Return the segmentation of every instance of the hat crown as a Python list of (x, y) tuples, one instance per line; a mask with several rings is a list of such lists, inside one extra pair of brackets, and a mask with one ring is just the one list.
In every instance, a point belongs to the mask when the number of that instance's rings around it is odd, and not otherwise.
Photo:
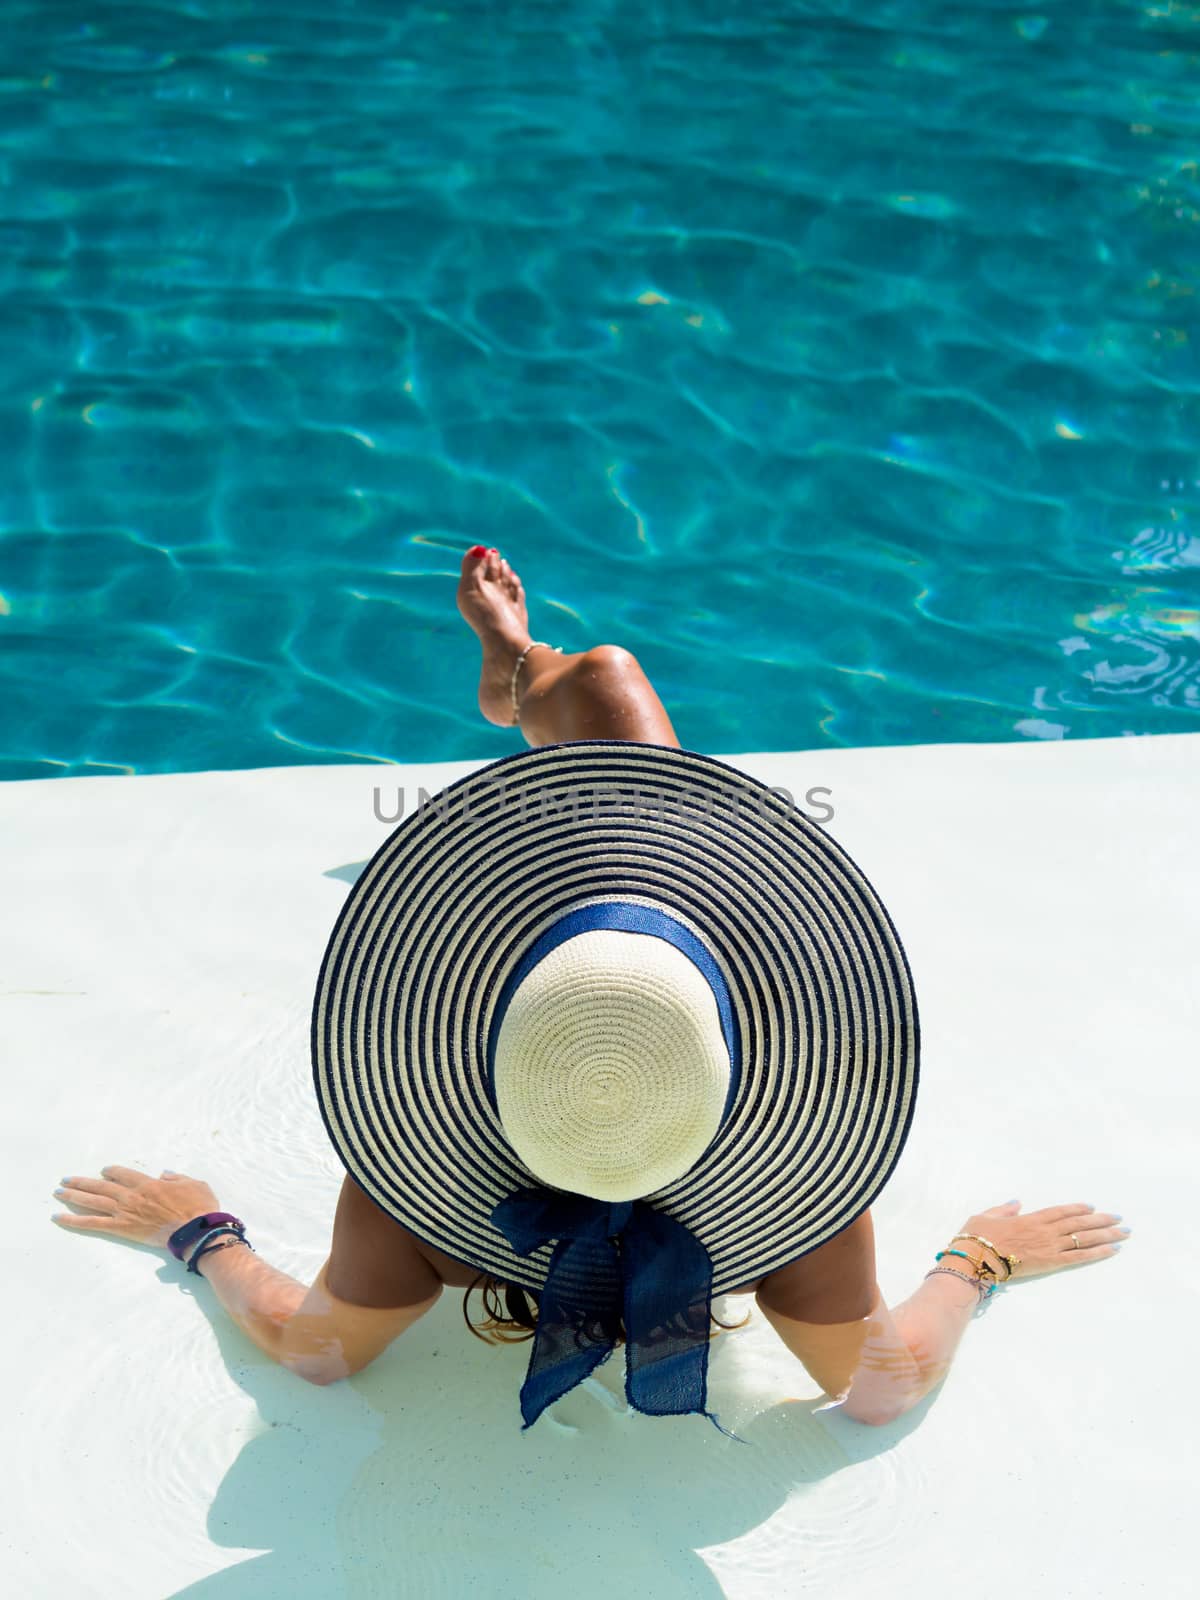
[(494, 1079), (498, 1115), (514, 1151), (543, 1184), (610, 1202), (649, 1196), (679, 1179), (700, 1159), (720, 1127), (730, 1085), (731, 1063), (714, 994), (702, 971), (675, 945), (653, 934), (597, 929), (573, 935), (547, 952), (523, 977), (511, 996), (496, 1039)]

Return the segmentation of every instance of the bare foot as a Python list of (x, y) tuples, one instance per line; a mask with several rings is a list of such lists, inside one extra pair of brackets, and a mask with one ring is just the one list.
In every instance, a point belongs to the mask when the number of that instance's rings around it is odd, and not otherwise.
[[(501, 726), (513, 726), (511, 681), (514, 665), (522, 650), (531, 642), (524, 592), (518, 576), (496, 550), (492, 549), (481, 557), (466, 553), (456, 597), (461, 614), (482, 642), (482, 663), (478, 697), (481, 712), (488, 721)], [(522, 669), (522, 679), (528, 669), (532, 654)]]

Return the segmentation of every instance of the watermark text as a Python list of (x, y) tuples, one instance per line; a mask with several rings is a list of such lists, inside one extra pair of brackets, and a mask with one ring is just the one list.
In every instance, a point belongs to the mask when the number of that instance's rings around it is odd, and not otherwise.
[(511, 791), (503, 783), (488, 780), (430, 794), (423, 786), (418, 789), (414, 806), (402, 785), (387, 793), (377, 785), (373, 790), (373, 813), (379, 824), (395, 826), (407, 817), (428, 821), (491, 822), (501, 812), (509, 823), (533, 821), (544, 824), (627, 820), (641, 822), (741, 820), (781, 821), (794, 811), (812, 822), (827, 823), (833, 819), (832, 790), (825, 786), (809, 787), (800, 805), (790, 790), (781, 786), (719, 785), (658, 791), (651, 787), (576, 784)]

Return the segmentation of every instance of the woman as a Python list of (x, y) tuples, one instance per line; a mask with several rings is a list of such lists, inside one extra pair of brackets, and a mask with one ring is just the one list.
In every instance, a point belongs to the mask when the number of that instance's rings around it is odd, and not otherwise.
[[(211, 1188), (198, 1180), (166, 1172), (157, 1180), (131, 1168), (104, 1167), (100, 1178), (70, 1177), (56, 1193), (84, 1213), (54, 1218), (66, 1226), (165, 1247), (190, 1222), (182, 1257), (207, 1278), (234, 1320), (268, 1355), (313, 1383), (325, 1384), (359, 1371), (435, 1303), (446, 1285), (467, 1290), (480, 1285), (492, 1298), (487, 1332), (528, 1337), (537, 1319), (526, 1292), (480, 1274), (469, 1264), (436, 1249), (399, 1224), (347, 1176), (337, 1206), (330, 1256), (310, 1288), (266, 1265), (222, 1214)], [(791, 1264), (725, 1292), (754, 1296), (767, 1319), (827, 1394), (845, 1399), (847, 1416), (880, 1425), (910, 1409), (944, 1377), (968, 1320), (995, 1283), (1108, 1259), (1117, 1248), (1119, 1218), (1084, 1204), (1059, 1205), (1022, 1217), (1016, 1201), (972, 1214), (909, 1299), (889, 1311), (876, 1284), (871, 1210)], [(479, 709), (495, 725), (519, 724), (529, 746), (608, 739), (680, 748), (667, 713), (635, 657), (610, 644), (565, 656), (530, 638), (522, 583), (497, 550), (476, 546), (464, 557), (457, 598), (460, 611), (482, 643)], [(505, 1294), (508, 1319), (498, 1317), (497, 1293)]]

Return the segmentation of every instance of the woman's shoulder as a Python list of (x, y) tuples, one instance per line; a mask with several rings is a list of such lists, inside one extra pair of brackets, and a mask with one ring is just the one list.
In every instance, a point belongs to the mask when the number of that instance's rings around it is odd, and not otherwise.
[(761, 1278), (755, 1296), (768, 1309), (800, 1321), (821, 1324), (846, 1322), (869, 1316), (874, 1308), (877, 1292), (873, 1219), (869, 1207), (857, 1219), (816, 1249)]
[(334, 1224), (334, 1256), (340, 1275), (360, 1293), (369, 1293), (373, 1298), (357, 1301), (363, 1304), (404, 1304), (420, 1290), (428, 1294), (432, 1278), (449, 1287), (468, 1287), (478, 1270), (443, 1253), (420, 1239), (381, 1207), (347, 1175), (344, 1179)]

